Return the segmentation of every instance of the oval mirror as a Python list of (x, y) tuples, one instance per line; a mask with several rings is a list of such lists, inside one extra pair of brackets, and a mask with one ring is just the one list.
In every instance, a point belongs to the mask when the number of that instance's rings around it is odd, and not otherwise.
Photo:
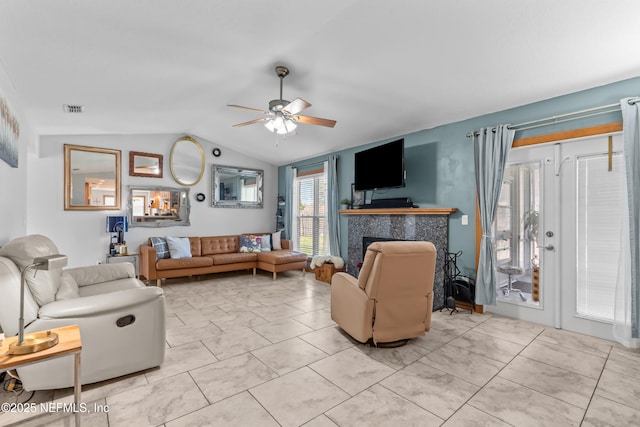
[(204, 152), (200, 143), (190, 136), (185, 136), (175, 141), (171, 150), (170, 157), (170, 167), (171, 173), (175, 181), (181, 185), (188, 186), (192, 186), (198, 183), (203, 176), (205, 167), (205, 161)]

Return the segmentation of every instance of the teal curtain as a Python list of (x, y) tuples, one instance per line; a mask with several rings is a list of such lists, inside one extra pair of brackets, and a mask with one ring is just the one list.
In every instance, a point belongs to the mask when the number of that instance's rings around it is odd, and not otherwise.
[(476, 303), (484, 305), (496, 305), (496, 278), (494, 240), (492, 232), (492, 225), (494, 221), (507, 159), (516, 131), (508, 129), (508, 125), (499, 125), (494, 128), (482, 128), (478, 135), (474, 136), (474, 153), (476, 186), (482, 233), (480, 245), (480, 252), (476, 282)]
[(285, 169), (285, 194), (284, 196), (286, 205), (283, 213), (285, 230), (283, 234), (285, 235), (287, 239), (293, 239), (292, 220), (292, 210), (295, 203), (293, 199), (294, 195), (294, 179), (296, 175), (296, 168), (288, 165)]
[(640, 348), (640, 98), (635, 98), (625, 98), (620, 101), (623, 120), (623, 138), (628, 210), (623, 215), (626, 220), (623, 224), (623, 234), (621, 238), (621, 255), (616, 294), (616, 308), (614, 328), (614, 335), (617, 340), (627, 347)]
[(339, 208), (339, 204), (337, 172), (338, 156), (336, 155), (330, 155), (328, 159), (326, 167), (327, 173), (327, 190), (328, 219), (329, 245), (330, 255), (335, 256), (340, 256), (340, 239)]

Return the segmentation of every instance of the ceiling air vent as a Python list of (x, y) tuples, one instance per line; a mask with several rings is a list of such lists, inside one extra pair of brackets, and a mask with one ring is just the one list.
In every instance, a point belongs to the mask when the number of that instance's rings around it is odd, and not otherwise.
[(63, 107), (64, 112), (69, 113), (80, 113), (84, 112), (84, 105), (76, 105), (64, 104)]

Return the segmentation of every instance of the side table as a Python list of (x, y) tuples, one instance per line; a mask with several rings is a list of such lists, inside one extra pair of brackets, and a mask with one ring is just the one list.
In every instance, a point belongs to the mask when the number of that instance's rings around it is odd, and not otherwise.
[[(80, 406), (81, 389), (80, 374), (80, 359), (82, 347), (79, 325), (73, 325), (59, 328), (51, 329), (51, 331), (57, 333), (59, 341), (58, 344), (45, 350), (29, 354), (17, 355), (8, 355), (9, 345), (18, 340), (17, 336), (6, 338), (0, 348), (0, 372), (19, 367), (41, 362), (52, 359), (69, 355), (74, 355), (74, 395), (75, 425), (80, 427)], [(30, 335), (26, 332), (25, 336)]]
[(334, 264), (329, 263), (325, 263), (316, 267), (312, 270), (314, 271), (316, 280), (324, 282), (331, 284), (332, 277), (335, 273), (340, 272), (344, 272), (345, 270), (344, 268), (340, 269), (335, 268)]
[(109, 254), (106, 254), (106, 263), (108, 264), (112, 262), (113, 261), (117, 260), (119, 261), (124, 258), (133, 258), (134, 260), (133, 264), (134, 264), (135, 271), (136, 277), (139, 277), (139, 266), (138, 268), (139, 260), (139, 253), (131, 252), (124, 254), (117, 254), (113, 255)]

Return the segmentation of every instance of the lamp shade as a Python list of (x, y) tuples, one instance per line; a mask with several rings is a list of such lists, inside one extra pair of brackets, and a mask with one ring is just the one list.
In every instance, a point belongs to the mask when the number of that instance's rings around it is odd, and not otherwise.
[(107, 216), (106, 221), (106, 231), (111, 233), (120, 232), (128, 232), (128, 216)]

